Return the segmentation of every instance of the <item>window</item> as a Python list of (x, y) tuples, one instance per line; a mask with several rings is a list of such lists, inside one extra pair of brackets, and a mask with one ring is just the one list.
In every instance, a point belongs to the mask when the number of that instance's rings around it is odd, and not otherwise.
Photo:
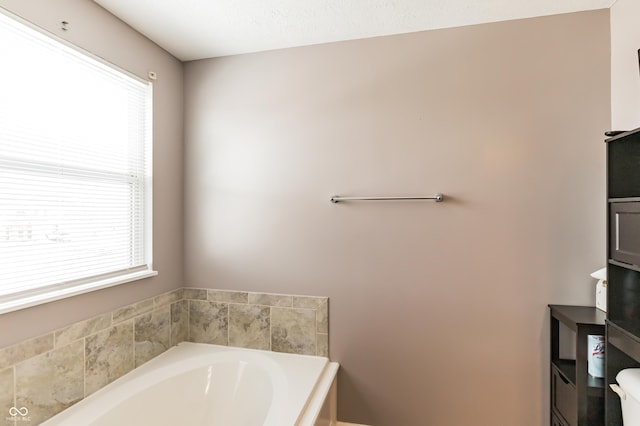
[(153, 275), (151, 260), (151, 84), (136, 78), (12, 18), (0, 13), (0, 175), (0, 313), (9, 311)]

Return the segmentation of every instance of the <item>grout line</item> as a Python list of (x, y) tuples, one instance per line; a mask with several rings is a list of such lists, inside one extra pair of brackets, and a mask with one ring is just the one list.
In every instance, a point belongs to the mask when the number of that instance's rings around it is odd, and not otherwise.
[(269, 351), (272, 351), (272, 326), (273, 328), (272, 311), (273, 311), (270, 306), (269, 309)]
[(315, 340), (315, 355), (318, 356), (319, 349), (318, 340), (318, 323), (319, 309), (315, 309), (315, 322), (314, 326)]
[[(17, 405), (17, 369), (15, 364), (10, 368), (12, 368), (13, 390), (13, 406), (16, 407)], [(15, 420), (14, 418), (13, 424), (15, 425)]]
[(230, 312), (229, 303), (226, 303), (226, 346), (229, 346), (229, 338), (230, 320)]
[(172, 309), (172, 303), (169, 303), (169, 340), (168, 349), (174, 346), (173, 343), (173, 332)]
[(82, 338), (83, 344), (83, 369), (82, 367), (83, 375), (83, 399), (87, 397), (86, 390), (86, 381), (87, 377), (86, 362), (86, 337)]
[(134, 369), (137, 367), (136, 362), (136, 357), (135, 338), (135, 332), (136, 328), (135, 323), (135, 319), (133, 318), (131, 319), (132, 323), (132, 343), (133, 363), (133, 367)]

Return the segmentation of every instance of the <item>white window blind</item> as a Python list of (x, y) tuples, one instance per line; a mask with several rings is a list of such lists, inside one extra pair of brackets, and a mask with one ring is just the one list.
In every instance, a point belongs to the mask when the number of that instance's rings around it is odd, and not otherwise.
[(127, 74), (1, 13), (0, 15), (0, 313), (133, 279), (151, 274), (150, 202), (151, 85)]

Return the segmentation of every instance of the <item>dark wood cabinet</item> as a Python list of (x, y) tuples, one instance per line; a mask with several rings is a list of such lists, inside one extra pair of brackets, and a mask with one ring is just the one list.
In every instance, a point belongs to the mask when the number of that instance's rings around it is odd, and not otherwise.
[[(605, 335), (605, 313), (593, 307), (557, 305), (549, 305), (550, 310), (551, 362), (551, 425), (570, 426), (595, 426), (604, 425), (604, 392), (605, 380), (588, 375), (588, 335)], [(560, 337), (560, 324), (564, 325), (575, 334), (575, 359), (569, 359), (561, 358), (561, 345), (569, 344)]]
[[(607, 308), (606, 335), (606, 384), (615, 384), (617, 373), (625, 368), (640, 368), (640, 246), (639, 242), (640, 234), (640, 128), (606, 140), (607, 144)], [(606, 385), (605, 392), (605, 420), (607, 426), (622, 426), (621, 407), (619, 397)]]
[(568, 424), (556, 416), (552, 413), (551, 424), (551, 426), (568, 426)]

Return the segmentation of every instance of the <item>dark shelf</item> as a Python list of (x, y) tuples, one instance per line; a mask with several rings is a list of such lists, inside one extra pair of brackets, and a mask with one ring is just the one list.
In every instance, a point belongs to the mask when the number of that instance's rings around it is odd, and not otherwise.
[(608, 330), (608, 343), (615, 346), (637, 362), (640, 362), (640, 337), (629, 331), (630, 330), (636, 330), (640, 328), (640, 321), (615, 321), (607, 320)]
[(635, 271), (640, 272), (640, 266), (635, 265), (617, 261), (609, 258), (608, 262), (609, 264), (628, 269)]
[(601, 392), (595, 392), (595, 396), (603, 396), (602, 392), (605, 387), (605, 379), (603, 378), (597, 378), (590, 375), (588, 375), (587, 383), (588, 387), (594, 389), (594, 390), (598, 390)]
[(578, 325), (605, 325), (606, 317), (606, 313), (597, 309), (592, 306), (579, 306), (557, 305), (549, 305), (552, 316), (558, 319), (567, 326), (574, 331), (576, 331)]
[[(637, 243), (640, 230), (640, 224), (636, 214), (640, 212), (640, 128), (614, 136), (606, 140), (607, 166), (606, 178), (608, 209), (606, 226), (607, 232), (607, 302), (605, 383), (615, 383), (617, 374), (623, 369), (640, 367), (640, 249)], [(622, 426), (622, 418), (620, 398), (606, 385), (604, 389), (605, 411), (605, 425), (610, 426)]]
[(607, 140), (607, 198), (622, 198), (635, 197), (640, 195), (640, 179), (638, 179), (638, 173), (637, 166), (640, 160), (640, 131), (636, 130), (627, 132)]
[(628, 137), (636, 134), (640, 134), (640, 128), (639, 128), (627, 131), (612, 137), (605, 140), (605, 144), (606, 143), (614, 142), (618, 140), (623, 140), (620, 142), (628, 141)]
[[(588, 375), (588, 335), (605, 335), (606, 313), (590, 306), (549, 305), (551, 317), (551, 358), (551, 424), (569, 424), (573, 426), (599, 426), (604, 425), (604, 404), (606, 381), (602, 378), (596, 378)], [(576, 333), (575, 344), (576, 359), (560, 358), (560, 347), (567, 344), (560, 336), (560, 323)], [(565, 422), (554, 422), (554, 416), (563, 418)]]
[[(552, 360), (552, 364), (571, 384), (576, 385), (576, 361), (568, 359), (558, 359), (556, 360)], [(587, 374), (587, 391), (589, 396), (602, 397), (604, 396), (605, 380), (604, 378), (597, 378)]]
[(608, 321), (634, 336), (640, 336), (640, 272), (636, 267), (618, 262), (613, 261), (609, 263), (607, 271), (608, 279), (607, 292), (609, 308), (608, 309)]
[(557, 359), (559, 360), (552, 360), (552, 363), (569, 382), (575, 386), (576, 382), (576, 360)]
[(611, 202), (631, 202), (640, 201), (640, 197), (619, 197), (617, 198), (610, 198), (606, 201)]

